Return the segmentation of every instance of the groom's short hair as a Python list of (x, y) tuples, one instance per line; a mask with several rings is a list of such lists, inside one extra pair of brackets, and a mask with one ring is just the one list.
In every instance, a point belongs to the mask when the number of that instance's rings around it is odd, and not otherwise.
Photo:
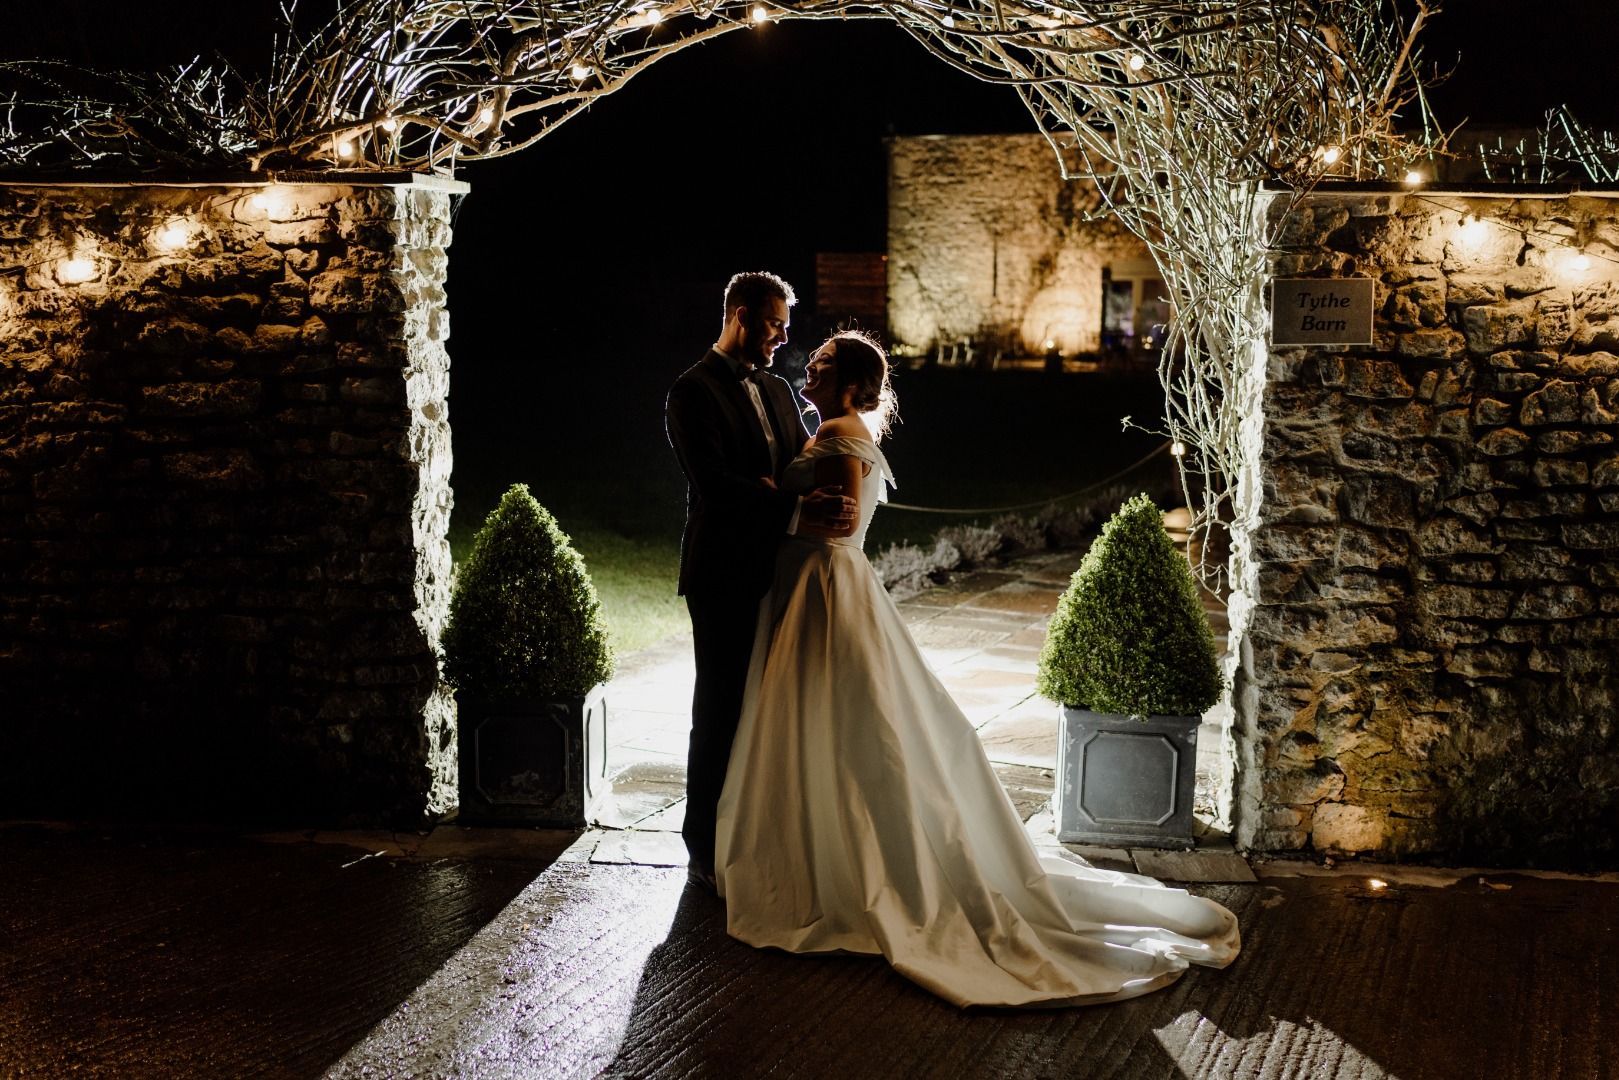
[(791, 286), (783, 279), (772, 273), (760, 271), (738, 273), (731, 278), (725, 289), (723, 319), (728, 321), (735, 310), (744, 307), (756, 313), (766, 301), (773, 298), (783, 300), (790, 309), (796, 302), (796, 296)]

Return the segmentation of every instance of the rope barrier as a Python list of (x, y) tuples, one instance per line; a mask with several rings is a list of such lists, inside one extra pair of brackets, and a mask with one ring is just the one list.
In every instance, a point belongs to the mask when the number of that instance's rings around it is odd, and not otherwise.
[(1151, 452), (1125, 468), (1078, 490), (1044, 499), (1016, 505), (988, 508), (939, 508), (889, 502), (882, 505), (886, 509), (926, 513), (972, 515), (997, 514), (1039, 508), (1080, 496), (1108, 485), (1168, 451), (1173, 443), (1167, 440)]

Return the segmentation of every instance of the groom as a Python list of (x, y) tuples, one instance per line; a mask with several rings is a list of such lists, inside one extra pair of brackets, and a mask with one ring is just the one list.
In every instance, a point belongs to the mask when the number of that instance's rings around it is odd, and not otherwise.
[(688, 759), (687, 804), (683, 834), (691, 859), (690, 876), (713, 890), (717, 807), (736, 731), (761, 600), (770, 586), (778, 541), (802, 520), (833, 526), (856, 517), (856, 502), (833, 486), (799, 497), (776, 489), (775, 480), (808, 439), (790, 385), (769, 371), (776, 350), (787, 343), (790, 309), (797, 300), (790, 285), (772, 273), (737, 273), (725, 287), (723, 333), (704, 357), (675, 380), (666, 402), (666, 432), (688, 482), (687, 518), (683, 535), (678, 593), (685, 597), (693, 628), (696, 674)]

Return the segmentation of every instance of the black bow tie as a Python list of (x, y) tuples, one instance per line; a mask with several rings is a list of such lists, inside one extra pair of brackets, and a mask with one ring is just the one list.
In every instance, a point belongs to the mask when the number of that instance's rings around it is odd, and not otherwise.
[(737, 364), (736, 374), (739, 381), (750, 381), (758, 383), (762, 380), (763, 372), (758, 368)]

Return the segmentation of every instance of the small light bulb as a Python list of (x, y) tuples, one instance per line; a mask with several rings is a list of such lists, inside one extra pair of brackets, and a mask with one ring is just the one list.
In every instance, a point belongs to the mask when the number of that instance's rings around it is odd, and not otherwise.
[(1409, 186), (1419, 186), (1426, 180), (1424, 175), (1420, 170), (1412, 169), (1405, 174), (1404, 183)]
[(1049, 352), (1050, 351), (1056, 348), (1056, 342), (1052, 338), (1047, 338), (1043, 343), (1043, 349)]
[(769, 19), (769, 14), (767, 9), (762, 5), (755, 5), (752, 9), (751, 16), (754, 23), (759, 24), (766, 23)]
[(397, 129), (398, 125), (397, 121), (393, 117), (389, 117), (382, 120), (380, 125), (382, 129), (388, 132), (393, 132)]
[(1380, 891), (1388, 887), (1388, 883), (1382, 879), (1370, 878), (1367, 883), (1369, 888), (1374, 891)]
[(193, 236), (192, 230), (188, 223), (181, 219), (174, 219), (154, 231), (151, 238), (154, 247), (161, 251), (174, 252), (190, 247)]
[(1171, 455), (1177, 458), (1185, 457), (1186, 451), (1186, 445), (1182, 442), (1177, 440), (1172, 443), (1170, 450)]
[(1577, 253), (1570, 258), (1568, 264), (1571, 270), (1582, 273), (1589, 270), (1593, 264), (1590, 257), (1583, 253)]
[(1135, 72), (1140, 72), (1146, 66), (1146, 59), (1141, 53), (1132, 53), (1128, 59), (1127, 64), (1130, 71)]
[(58, 264), (56, 276), (62, 284), (81, 284), (95, 279), (99, 274), (99, 268), (95, 258), (83, 255), (77, 255), (63, 260)]
[(1327, 146), (1321, 150), (1321, 157), (1324, 163), (1329, 166), (1336, 164), (1341, 158), (1342, 152), (1340, 148), (1336, 146)]
[(954, 16), (950, 14), (946, 14), (941, 18), (942, 25), (946, 28), (954, 28), (955, 24), (955, 20)]
[(489, 107), (485, 107), (480, 111), (479, 116), (480, 122), (487, 124), (493, 121), (494, 117), (494, 113), (493, 109)]
[(590, 77), (592, 69), (588, 66), (580, 63), (576, 63), (572, 66), (571, 75), (574, 80), (582, 82)]
[(644, 14), (644, 20), (647, 25), (657, 25), (663, 20), (663, 13), (661, 9), (657, 7), (653, 7), (646, 10)]
[(341, 158), (349, 158), (354, 155), (355, 149), (352, 140), (345, 139), (338, 141), (336, 149), (337, 155)]

